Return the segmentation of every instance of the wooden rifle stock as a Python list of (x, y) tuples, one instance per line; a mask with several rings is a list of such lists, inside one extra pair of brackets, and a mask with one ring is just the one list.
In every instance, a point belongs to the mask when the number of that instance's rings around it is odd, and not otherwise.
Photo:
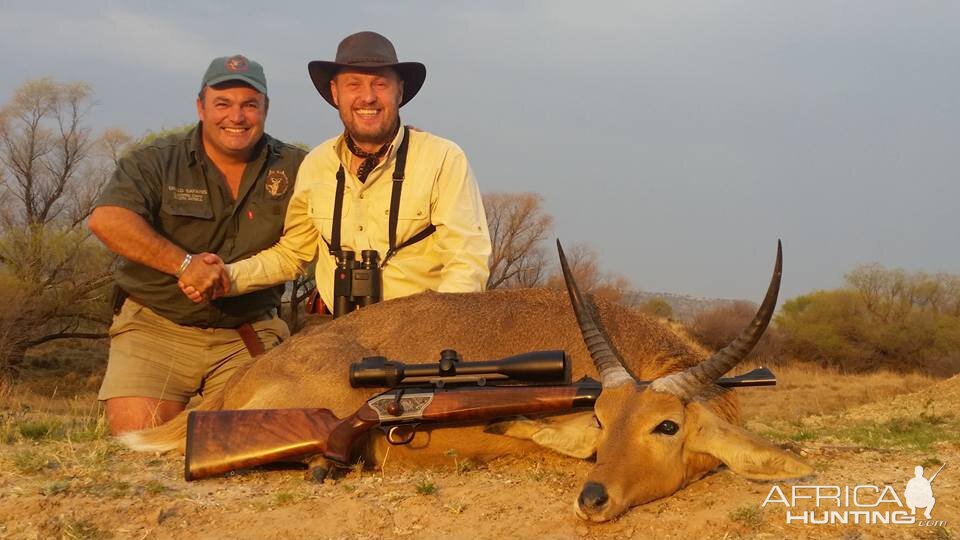
[(280, 461), (294, 460), (316, 454), (322, 454), (342, 464), (348, 464), (350, 449), (355, 438), (354, 433), (361, 434), (380, 424), (377, 414), (365, 405), (353, 415), (341, 420), (328, 409), (322, 408), (228, 410), (214, 411), (193, 411), (188, 414), (184, 473), (187, 481), (225, 473), (239, 468), (249, 468)]
[[(249, 468), (279, 461), (300, 459), (319, 454), (341, 465), (349, 465), (353, 444), (372, 429), (426, 424), (436, 426), (483, 421), (518, 415), (566, 413), (575, 409), (592, 407), (601, 392), (601, 383), (588, 378), (574, 384), (555, 386), (519, 386), (467, 387), (448, 389), (422, 388), (395, 388), (371, 398), (352, 415), (340, 420), (326, 408), (225, 410), (219, 411), (191, 411), (188, 416), (185, 461), (185, 479), (191, 481), (242, 468)], [(717, 384), (727, 387), (763, 386), (776, 384), (774, 375), (764, 367), (743, 375), (718, 380)]]
[(395, 389), (376, 396), (352, 415), (340, 420), (328, 409), (264, 409), (209, 411), (193, 411), (188, 414), (185, 460), (185, 480), (195, 480), (241, 468), (247, 468), (320, 454), (340, 465), (349, 465), (352, 444), (373, 428), (425, 424), (450, 424), (482, 421), (515, 415), (565, 412), (577, 407), (591, 407), (599, 392), (599, 385), (592, 381), (578, 385), (523, 387), (473, 387), (439, 391), (432, 389)]

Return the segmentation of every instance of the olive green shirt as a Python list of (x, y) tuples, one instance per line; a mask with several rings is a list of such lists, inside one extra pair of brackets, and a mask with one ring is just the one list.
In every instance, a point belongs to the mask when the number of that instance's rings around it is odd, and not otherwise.
[[(274, 245), (281, 236), (285, 212), (292, 193), (298, 168), (305, 155), (303, 150), (283, 143), (265, 134), (254, 150), (254, 159), (246, 166), (235, 203), (221, 173), (205, 156), (199, 125), (187, 133), (161, 139), (138, 149), (122, 159), (96, 205), (124, 207), (140, 215), (161, 235), (189, 253), (213, 252), (227, 262), (243, 259)], [(130, 261), (124, 261), (115, 274), (117, 284), (133, 298), (175, 323), (201, 327), (232, 328), (263, 317), (279, 304), (283, 290), (282, 285), (248, 294), (197, 304), (189, 300), (179, 288), (176, 277)]]

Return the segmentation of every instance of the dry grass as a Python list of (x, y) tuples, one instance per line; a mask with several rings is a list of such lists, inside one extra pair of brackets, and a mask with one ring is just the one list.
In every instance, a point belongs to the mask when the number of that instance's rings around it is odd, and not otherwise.
[(65, 340), (61, 342), (56, 341), (44, 344), (29, 351), (22, 368), (22, 374), (15, 387), (24, 395), (55, 397), (64, 396), (69, 397), (81, 395), (86, 398), (95, 393), (99, 388), (106, 365), (108, 350), (107, 340)]
[[(677, 534), (702, 537), (794, 537), (798, 529), (784, 529), (780, 515), (758, 509), (764, 489), (725, 473), (711, 475), (669, 500), (639, 508), (603, 528), (583, 525), (568, 510), (590, 465), (553, 455), (513, 456), (478, 468), (451, 452), (448, 464), (434, 471), (392, 469), (390, 474), (371, 474), (358, 469), (336, 483), (305, 484), (301, 472), (247, 471), (218, 480), (190, 483), (182, 482), (182, 458), (172, 455), (158, 456), (128, 452), (108, 438), (96, 396), (82, 377), (70, 381), (54, 366), (38, 377), (0, 390), (0, 486), (8, 490), (4, 515), (0, 515), (0, 537), (104, 538), (109, 537), (166, 537), (211, 536), (258, 537), (276, 535), (291, 537), (432, 537), (469, 531), (477, 537), (549, 536), (563, 526), (571, 529), (570, 537), (660, 537)], [(777, 387), (738, 390), (749, 429), (778, 441), (792, 440), (813, 456), (808, 458), (827, 482), (850, 482), (877, 468), (878, 455), (890, 462), (934, 466), (955, 461), (960, 444), (942, 446), (943, 434), (960, 438), (960, 422), (939, 408), (907, 420), (884, 412), (884, 417), (860, 417), (857, 412), (891, 407), (898, 415), (907, 410), (898, 400), (908, 400), (904, 394), (924, 387), (939, 398), (945, 395), (944, 383), (928, 377), (887, 373), (848, 375), (806, 364), (773, 367), (781, 383)], [(880, 452), (817, 453), (817, 447), (835, 445), (834, 438), (843, 439), (842, 445), (886, 449)], [(284, 534), (250, 525), (268, 511), (286, 528)], [(350, 512), (368, 512), (372, 518), (360, 525), (345, 516)], [(943, 475), (943, 490), (952, 488), (950, 475)], [(940, 528), (935, 538), (949, 538), (949, 530)], [(124, 529), (116, 529), (117, 515), (123, 515)], [(321, 531), (304, 532), (308, 526), (330, 528)], [(509, 527), (523, 522), (523, 529)]]
[[(26, 383), (12, 386), (9, 390), (0, 393), (0, 419), (8, 419), (15, 417), (20, 420), (27, 419), (38, 419), (45, 418), (50, 416), (69, 420), (75, 420), (79, 418), (96, 419), (102, 416), (102, 406), (97, 400), (95, 392), (84, 388), (70, 388), (65, 392), (57, 384), (50, 385), (46, 382), (43, 386), (51, 387), (48, 393), (39, 393), (34, 390), (35, 384)], [(4, 423), (0, 420), (0, 427)]]
[(76, 492), (111, 493), (119, 497), (125, 492), (110, 484), (108, 465), (114, 455), (121, 450), (108, 436), (107, 426), (95, 394), (86, 389), (68, 396), (59, 393), (56, 383), (50, 395), (36, 394), (31, 389), (36, 385), (20, 384), (5, 389), (0, 395), (0, 441), (7, 449), (0, 453), (0, 469), (10, 470), (36, 482), (34, 489), (46, 495)]
[(728, 518), (732, 521), (740, 524), (751, 531), (757, 531), (763, 526), (763, 509), (757, 505), (744, 505), (732, 511), (728, 514)]
[(883, 371), (867, 374), (847, 375), (833, 369), (804, 364), (796, 364), (774, 368), (779, 384), (774, 388), (745, 389), (739, 393), (745, 422), (748, 428), (771, 440), (800, 444), (811, 443), (868, 449), (928, 452), (935, 450), (941, 444), (960, 444), (960, 420), (954, 412), (960, 401), (960, 376), (944, 380), (918, 374), (905, 374)]
[[(833, 368), (795, 362), (770, 368), (777, 374), (778, 383), (775, 387), (740, 389), (738, 393), (744, 422), (792, 421), (805, 416), (833, 414), (863, 404), (876, 402), (929, 387), (941, 379), (919, 374), (906, 374), (884, 371), (866, 374), (844, 374)], [(737, 369), (738, 373), (753, 369), (759, 365), (744, 365)]]

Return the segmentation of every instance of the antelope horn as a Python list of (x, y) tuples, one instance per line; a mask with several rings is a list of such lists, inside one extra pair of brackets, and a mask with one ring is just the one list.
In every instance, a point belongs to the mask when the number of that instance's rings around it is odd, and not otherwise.
[(597, 327), (595, 321), (585, 308), (581, 294), (571, 272), (559, 240), (557, 240), (557, 245), (561, 267), (569, 296), (585, 343), (601, 379), (603, 389), (616, 387), (628, 382), (634, 382), (633, 378), (626, 370), (613, 352), (606, 339)]
[(729, 371), (745, 358), (756, 344), (767, 327), (775, 309), (782, 273), (782, 249), (779, 239), (774, 271), (765, 297), (752, 322), (733, 342), (706, 360), (682, 372), (659, 378), (650, 384), (651, 389), (676, 395), (685, 401), (690, 400), (706, 387)]

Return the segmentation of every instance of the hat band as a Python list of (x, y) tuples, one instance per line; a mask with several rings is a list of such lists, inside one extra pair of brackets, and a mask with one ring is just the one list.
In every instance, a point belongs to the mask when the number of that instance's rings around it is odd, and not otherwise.
[(342, 62), (336, 62), (341, 64), (350, 65), (365, 63), (388, 64), (397, 64), (398, 62), (394, 59), (383, 57), (360, 57), (358, 58), (351, 58), (346, 61)]

